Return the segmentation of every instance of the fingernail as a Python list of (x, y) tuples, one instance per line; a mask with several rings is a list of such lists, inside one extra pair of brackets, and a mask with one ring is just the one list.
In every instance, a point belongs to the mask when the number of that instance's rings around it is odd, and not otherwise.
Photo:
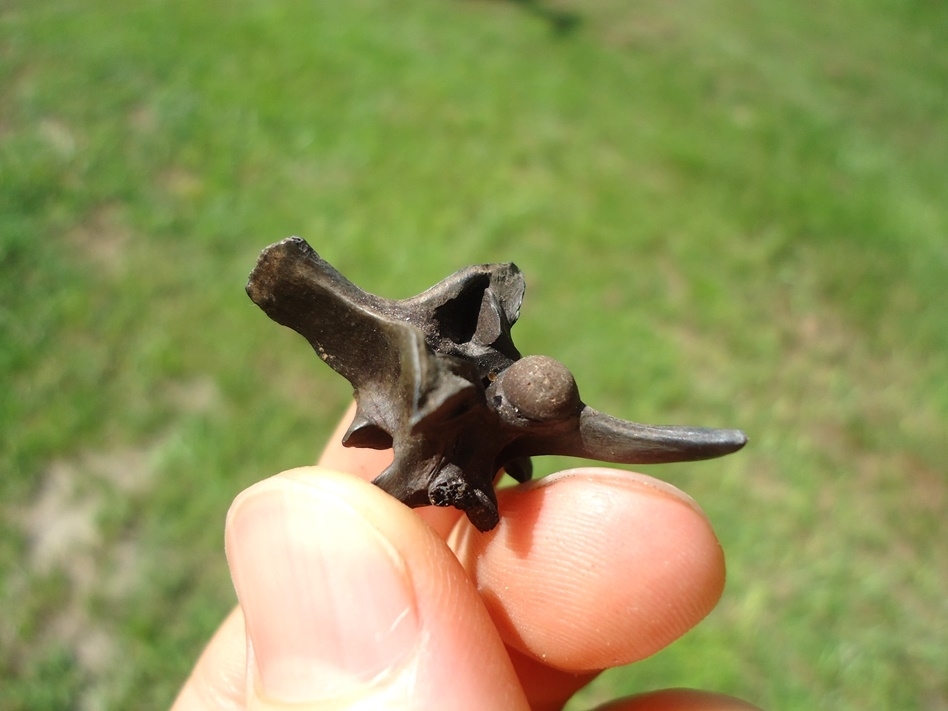
[(262, 695), (277, 701), (302, 702), (349, 695), (405, 663), (415, 649), (420, 628), (413, 591), (403, 559), (372, 525), (352, 507), (334, 495), (297, 482), (284, 481), (268, 489), (252, 490), (233, 505), (228, 526), (227, 553), (235, 586), (246, 620)]

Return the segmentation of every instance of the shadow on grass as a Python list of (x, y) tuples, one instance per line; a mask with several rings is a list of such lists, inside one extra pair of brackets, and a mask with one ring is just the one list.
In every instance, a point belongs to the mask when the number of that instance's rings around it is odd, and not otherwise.
[(580, 14), (572, 11), (550, 7), (548, 3), (538, 0), (505, 0), (511, 3), (520, 6), (527, 12), (547, 22), (554, 35), (561, 36), (566, 36), (579, 29), (582, 24), (582, 18)]

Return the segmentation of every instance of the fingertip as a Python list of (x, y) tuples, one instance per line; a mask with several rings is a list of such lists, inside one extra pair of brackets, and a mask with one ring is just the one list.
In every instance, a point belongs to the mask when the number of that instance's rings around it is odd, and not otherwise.
[(700, 621), (715, 605), (724, 587), (724, 555), (705, 515), (695, 503), (678, 491), (649, 477), (602, 469), (572, 470), (551, 479), (499, 492), (503, 518), (496, 530), (482, 536), (465, 529), (456, 540), (458, 555), (474, 579), (506, 643), (548, 664), (566, 671), (592, 671), (633, 662), (661, 649)]
[(450, 708), (525, 708), (525, 703), (503, 645), (470, 581), (442, 539), (410, 510), (377, 488), (353, 476), (316, 467), (294, 469), (250, 488), (236, 500), (228, 517), (228, 558), (249, 631), (258, 678), (266, 701), (338, 703), (340, 698), (386, 708), (435, 707), (443, 703)]
[[(228, 560), (254, 654), (255, 691), (262, 698), (283, 703), (309, 702), (358, 694), (375, 679), (399, 672), (413, 658), (420, 639), (420, 626), (414, 591), (405, 562), (397, 550), (360, 510), (371, 503), (364, 483), (352, 477), (335, 476), (332, 486), (320, 485), (317, 472), (299, 472), (270, 480), (239, 499), (232, 508), (226, 535)], [(354, 484), (349, 491), (342, 491), (345, 481)]]

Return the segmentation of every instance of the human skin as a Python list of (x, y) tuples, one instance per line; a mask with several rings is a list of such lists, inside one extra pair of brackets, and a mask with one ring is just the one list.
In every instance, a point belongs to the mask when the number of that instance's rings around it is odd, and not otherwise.
[[(410, 509), (369, 483), (391, 460), (391, 452), (344, 448), (339, 444), (350, 410), (316, 466), (291, 470), (253, 485), (235, 499), (224, 527), (227, 556), (239, 603), (206, 646), (171, 711), (270, 709), (484, 709), (554, 711), (602, 670), (640, 660), (662, 649), (700, 621), (717, 604), (726, 575), (722, 550), (706, 517), (691, 498), (668, 484), (640, 474), (600, 468), (575, 469), (498, 492), (502, 518), (495, 530), (481, 534), (457, 509)], [(678, 688), (627, 698), (600, 707), (612, 711), (743, 711), (756, 708), (734, 698)]]

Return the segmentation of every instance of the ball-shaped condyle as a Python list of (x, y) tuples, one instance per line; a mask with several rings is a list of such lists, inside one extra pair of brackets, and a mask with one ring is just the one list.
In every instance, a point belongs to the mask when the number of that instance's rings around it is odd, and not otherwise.
[(535, 421), (561, 420), (573, 416), (581, 404), (578, 389), (573, 375), (563, 364), (552, 358), (545, 356), (527, 356), (513, 363), (503, 374), (503, 392), (506, 399), (519, 415), (527, 419)]

